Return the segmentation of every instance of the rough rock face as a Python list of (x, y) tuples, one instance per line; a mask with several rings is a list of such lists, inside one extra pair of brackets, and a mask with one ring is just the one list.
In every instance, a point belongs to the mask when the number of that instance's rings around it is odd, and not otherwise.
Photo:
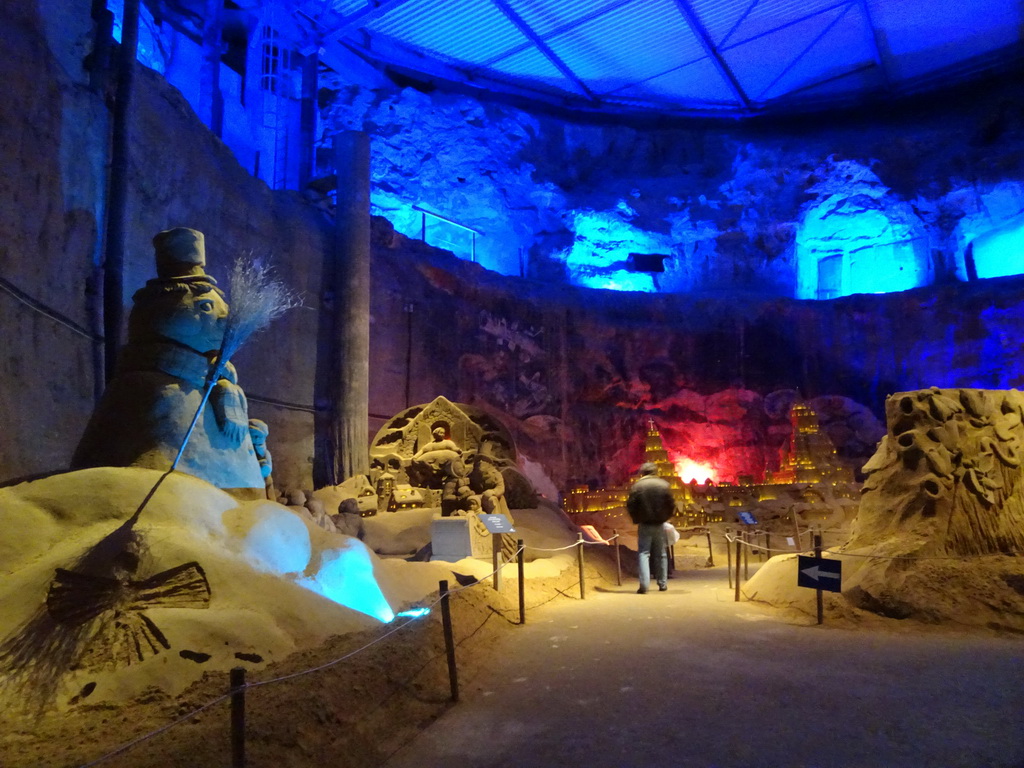
[[(1024, 227), (1024, 186), (1020, 182), (1024, 130), (1015, 83), (971, 88), (969, 108), (950, 114), (951, 96), (909, 106), (905, 114), (859, 113), (830, 121), (810, 119), (779, 126), (640, 129), (618, 125), (574, 124), (468, 98), (413, 90), (368, 90), (329, 83), (322, 117), (327, 125), (368, 130), (373, 136), (373, 204), (407, 236), (420, 237), (424, 221), (413, 203), (479, 230), (477, 253), (482, 264), (501, 272), (594, 287), (663, 292), (742, 289), (769, 295), (808, 298), (899, 290), (970, 275), (968, 245), (981, 237), (978, 276), (989, 277), (1021, 272), (1000, 264), (995, 252)], [(471, 248), (467, 234), (428, 218), (427, 241), (468, 259)], [(629, 265), (631, 253), (664, 255), (663, 273), (636, 272)], [(986, 246), (989, 234), (1000, 234), (1003, 243)]]
[(886, 615), (993, 625), (1024, 630), (1024, 567), (1018, 555), (1024, 550), (1024, 424), (1024, 394), (1017, 391), (934, 388), (892, 395), (886, 402), (887, 432), (874, 456), (864, 468), (868, 475), (852, 538), (843, 553), (858, 556), (851, 574), (844, 578), (844, 596), (856, 605)]

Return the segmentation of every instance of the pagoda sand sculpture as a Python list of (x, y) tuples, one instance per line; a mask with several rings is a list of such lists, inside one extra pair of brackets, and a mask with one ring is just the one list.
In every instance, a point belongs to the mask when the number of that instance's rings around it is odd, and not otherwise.
[[(173, 463), (204, 394), (207, 379), (223, 341), (229, 310), (225, 297), (214, 278), (205, 273), (205, 240), (202, 232), (178, 227), (154, 236), (157, 276), (134, 294), (127, 339), (115, 372), (73, 456), (72, 469), (102, 466), (134, 466), (165, 470)], [(246, 399), (233, 366), (228, 362), (221, 367), (205, 408), (178, 464), (179, 469), (224, 489), (236, 490), (245, 497), (265, 495), (265, 477), (252, 442)]]

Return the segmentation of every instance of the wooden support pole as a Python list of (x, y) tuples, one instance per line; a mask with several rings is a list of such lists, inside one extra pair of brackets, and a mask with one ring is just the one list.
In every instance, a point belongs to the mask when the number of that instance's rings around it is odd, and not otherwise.
[(449, 601), (448, 580), (442, 580), (438, 583), (441, 597), (442, 620), (449, 673), (450, 689), (452, 702), (457, 702), (459, 698), (459, 691), (453, 632)]
[(741, 552), (741, 533), (737, 532), (735, 547), (735, 561), (736, 565), (735, 582), (735, 601), (740, 602), (740, 590), (741, 580), (740, 573), (742, 553)]
[(708, 566), (713, 568), (715, 564), (714, 561), (713, 553), (712, 538), (710, 528), (708, 528), (706, 532), (707, 542), (709, 551)]
[(622, 586), (622, 575), (620, 547), (619, 539), (616, 537), (615, 546), (615, 551), (617, 575), (617, 585)]
[(770, 532), (765, 531), (765, 552), (766, 560), (772, 558), (771, 543)]
[[(823, 623), (823, 591), (819, 587), (816, 591), (817, 624), (820, 625)], [(814, 553), (816, 559), (821, 559), (822, 539), (819, 527), (818, 531), (814, 535)]]
[(131, 119), (134, 94), (134, 78), (137, 62), (140, 0), (125, 0), (123, 7), (122, 38), (117, 57), (116, 89), (111, 124), (111, 146), (109, 179), (107, 193), (106, 244), (103, 269), (104, 347), (105, 380), (112, 380), (121, 344), (124, 321), (124, 276), (127, 247), (128, 214)]
[(520, 621), (521, 625), (525, 624), (525, 577), (524, 560), (525, 556), (524, 541), (518, 538), (517, 545), (518, 580), (519, 578), (518, 590)]
[(584, 558), (583, 549), (584, 545), (583, 534), (579, 532), (577, 546), (579, 575), (580, 597), (581, 599), (585, 599), (585, 586), (584, 563)]
[(245, 752), (245, 669), (237, 667), (230, 670), (230, 679), (231, 701), (230, 706), (231, 722), (232, 768), (245, 768), (246, 761)]
[(492, 566), (493, 574), (492, 583), (494, 591), (500, 591), (501, 585), (501, 570), (502, 560), (501, 556), (502, 538), (502, 534), (492, 534)]
[(729, 540), (729, 536), (732, 530), (728, 528), (726, 530), (726, 543), (727, 565), (727, 571), (729, 582), (729, 587), (733, 588), (732, 573), (732, 546)]

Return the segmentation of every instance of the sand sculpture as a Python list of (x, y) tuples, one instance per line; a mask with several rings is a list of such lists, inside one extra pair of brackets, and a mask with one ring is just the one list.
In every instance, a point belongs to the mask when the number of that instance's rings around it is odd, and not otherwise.
[[(160, 232), (154, 239), (157, 276), (136, 292), (129, 320), (128, 339), (119, 359), (117, 369), (87, 427), (72, 460), (72, 467), (129, 466), (166, 469), (172, 464), (201, 400), (207, 377), (223, 339), (229, 307), (215, 279), (205, 273), (205, 241), (202, 233), (185, 227)], [(265, 494), (265, 477), (253, 446), (245, 396), (234, 368), (228, 361), (215, 384), (208, 403), (177, 468), (225, 489), (256, 489)]]
[[(515, 473), (516, 455), (511, 435), (497, 420), (479, 410), (438, 397), (431, 403), (409, 408), (392, 418), (376, 435), (370, 449), (371, 464), (370, 485), (377, 489), (378, 509), (396, 510), (398, 499), (417, 498), (419, 507), (440, 507), (444, 516), (460, 516), (478, 512), (509, 513), (505, 498), (505, 473)], [(390, 494), (390, 503), (383, 497)]]
[(925, 618), (1024, 629), (1024, 564), (1018, 554), (1024, 551), (1024, 423), (1024, 393), (1016, 391), (934, 388), (891, 395), (886, 402), (887, 434), (864, 469), (868, 476), (850, 542), (842, 552), (862, 556), (850, 559), (850, 576), (844, 572), (843, 595), (856, 605), (888, 616)]

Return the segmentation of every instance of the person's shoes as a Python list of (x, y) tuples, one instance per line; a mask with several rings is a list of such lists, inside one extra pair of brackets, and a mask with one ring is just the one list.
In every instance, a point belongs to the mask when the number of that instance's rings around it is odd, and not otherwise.
[(667, 585), (659, 585), (659, 591), (667, 591)]
[(648, 590), (645, 588), (641, 587), (637, 590), (637, 594), (646, 594)]

